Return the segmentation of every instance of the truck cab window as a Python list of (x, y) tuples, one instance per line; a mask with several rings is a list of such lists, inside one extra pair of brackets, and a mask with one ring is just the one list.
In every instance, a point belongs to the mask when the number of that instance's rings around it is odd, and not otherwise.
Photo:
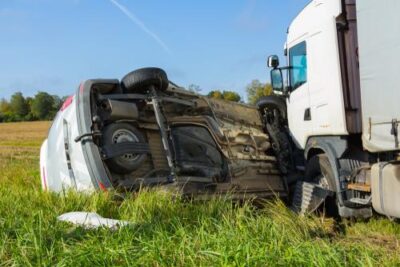
[(307, 82), (307, 58), (306, 47), (306, 43), (305, 41), (301, 43), (300, 43), (289, 49), (289, 59), (291, 68), (290, 71), (290, 83), (292, 90), (293, 91), (299, 87)]

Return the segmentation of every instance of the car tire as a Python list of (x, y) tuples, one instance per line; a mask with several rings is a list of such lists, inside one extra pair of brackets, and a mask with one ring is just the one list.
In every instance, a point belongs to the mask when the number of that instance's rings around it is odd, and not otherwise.
[(123, 89), (125, 93), (144, 93), (148, 92), (150, 86), (154, 86), (156, 90), (160, 91), (164, 91), (168, 88), (169, 82), (167, 75), (165, 71), (159, 68), (143, 68), (131, 72), (121, 79), (121, 84)]
[[(320, 155), (313, 156), (308, 162), (306, 166), (305, 175), (305, 182), (315, 183), (321, 185), (322, 187), (330, 190), (336, 192), (335, 178), (334, 175), (333, 170), (328, 157), (324, 154), (318, 154)], [(339, 216), (337, 199), (336, 194), (333, 196), (328, 196), (324, 202), (318, 210), (322, 212), (329, 217), (334, 217), (338, 218)]]
[(287, 120), (287, 111), (285, 99), (281, 97), (275, 95), (272, 95), (268, 96), (264, 96), (258, 99), (256, 103), (256, 106), (261, 113), (262, 114), (264, 114), (266, 108), (275, 109), (279, 111), (281, 116), (283, 120)]
[[(143, 135), (137, 128), (130, 124), (126, 123), (113, 123), (106, 126), (103, 132), (103, 145), (111, 145), (116, 143), (131, 142), (138, 142), (142, 143), (146, 142), (146, 141)], [(132, 172), (138, 169), (147, 158), (147, 154), (125, 154), (125, 155), (113, 158), (107, 159), (106, 163), (109, 169), (113, 172), (119, 174), (127, 174)]]

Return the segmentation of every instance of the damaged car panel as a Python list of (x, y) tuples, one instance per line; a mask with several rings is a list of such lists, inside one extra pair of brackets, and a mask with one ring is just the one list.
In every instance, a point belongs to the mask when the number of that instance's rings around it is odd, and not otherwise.
[(70, 188), (82, 191), (102, 189), (135, 190), (143, 186), (163, 185), (180, 190), (184, 194), (216, 194), (230, 193), (235, 197), (256, 197), (287, 196), (287, 185), (278, 167), (269, 135), (265, 132), (262, 118), (257, 108), (246, 105), (209, 98), (189, 92), (168, 81), (167, 75), (163, 70), (155, 68), (147, 68), (131, 72), (120, 81), (99, 79), (84, 81), (73, 98), (73, 103), (59, 112), (42, 147), (41, 154), (42, 184), (44, 189), (58, 192)]

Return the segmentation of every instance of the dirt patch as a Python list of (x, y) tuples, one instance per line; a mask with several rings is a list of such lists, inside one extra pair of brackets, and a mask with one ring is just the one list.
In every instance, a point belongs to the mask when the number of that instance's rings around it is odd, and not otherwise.
[(363, 243), (361, 244), (367, 245), (371, 247), (377, 247), (392, 251), (396, 251), (396, 250), (400, 251), (400, 241), (397, 237), (393, 236), (382, 235), (376, 234), (370, 234), (372, 235), (358, 236), (346, 236), (346, 238), (339, 241), (339, 243), (352, 244)]

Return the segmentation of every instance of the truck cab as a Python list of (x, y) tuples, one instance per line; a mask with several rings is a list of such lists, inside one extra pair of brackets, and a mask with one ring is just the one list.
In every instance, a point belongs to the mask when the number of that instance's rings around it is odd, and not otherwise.
[[(399, 157), (398, 122), (400, 107), (396, 100), (400, 95), (399, 91), (395, 89), (398, 82), (396, 75), (400, 54), (396, 52), (400, 42), (400, 20), (397, 15), (400, 5), (398, 1), (391, 0), (389, 4), (371, 0), (312, 0), (292, 22), (288, 30), (287, 40), (285, 44), (286, 66), (280, 68), (278, 56), (271, 56), (268, 60), (268, 65), (271, 69), (271, 81), (275, 94), (285, 99), (286, 104), (287, 130), (294, 147), (303, 154), (305, 165), (304, 181), (322, 185), (335, 193), (332, 201), (341, 217), (371, 217), (373, 209), (379, 213), (392, 217), (400, 218), (400, 208), (396, 204), (400, 190), (400, 173), (397, 161)], [(380, 64), (379, 60), (383, 60), (385, 64)]]
[[(342, 73), (347, 71), (341, 68), (344, 64), (339, 52), (346, 53), (345, 48), (352, 51), (354, 59), (358, 50), (355, 42), (353, 47), (341, 45), (340, 30), (340, 23), (351, 23), (348, 10), (354, 9), (355, 5), (346, 4), (347, 11), (344, 15), (341, 1), (312, 1), (296, 18), (292, 23), (289, 28), (285, 49), (287, 56), (287, 85), (286, 92), (288, 120), (294, 141), (299, 148), (304, 150), (310, 137), (331, 135), (342, 136), (361, 133), (360, 101), (356, 101), (351, 106), (346, 104), (344, 91), (348, 82)], [(359, 85), (355, 84), (353, 90), (360, 100)], [(355, 68), (354, 72), (359, 78), (359, 70)], [(346, 114), (349, 109), (356, 115)], [(356, 35), (356, 31), (349, 34)]]

